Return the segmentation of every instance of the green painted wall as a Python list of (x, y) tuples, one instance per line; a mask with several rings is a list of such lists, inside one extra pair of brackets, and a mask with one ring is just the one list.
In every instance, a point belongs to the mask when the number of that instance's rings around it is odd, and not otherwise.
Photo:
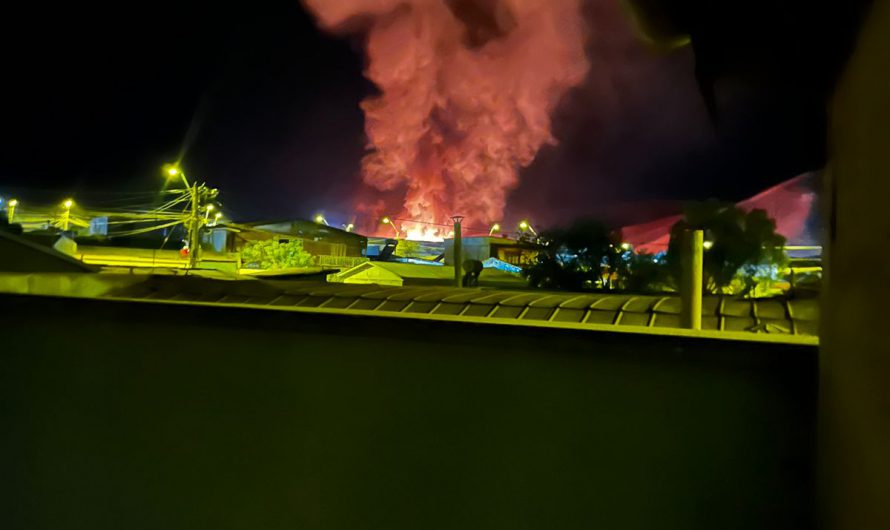
[(696, 529), (810, 528), (812, 521), (812, 446), (816, 369), (814, 348), (719, 341), (271, 311), (6, 296), (0, 296), (4, 327), (0, 363), (0, 475), (0, 518), (4, 529), (279, 529)]

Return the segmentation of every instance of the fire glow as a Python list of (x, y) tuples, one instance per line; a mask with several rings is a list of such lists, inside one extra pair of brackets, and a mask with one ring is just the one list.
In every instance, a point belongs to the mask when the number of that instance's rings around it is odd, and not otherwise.
[[(518, 185), (518, 170), (531, 164), (542, 146), (556, 143), (551, 131), (551, 114), (566, 92), (583, 81), (589, 68), (584, 48), (586, 29), (580, 11), (581, 0), (303, 0), (325, 29), (341, 33), (358, 30), (366, 34), (367, 67), (365, 74), (381, 92), (362, 102), (369, 153), (362, 160), (362, 180), (379, 193), (399, 196), (402, 204), (358, 204), (359, 209), (375, 216), (390, 213), (424, 223), (447, 224), (452, 214), (461, 214), (481, 225), (502, 220), (508, 193)], [(403, 227), (409, 235), (422, 239), (437, 239), (447, 234), (427, 224)]]

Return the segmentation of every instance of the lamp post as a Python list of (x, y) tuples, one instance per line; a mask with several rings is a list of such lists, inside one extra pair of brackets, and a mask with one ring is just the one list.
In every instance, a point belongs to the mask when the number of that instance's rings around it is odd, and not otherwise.
[(74, 203), (72, 199), (67, 199), (61, 204), (64, 208), (63, 216), (62, 221), (62, 231), (68, 231), (70, 226), (70, 211)]
[(401, 232), (392, 221), (389, 217), (383, 217), (381, 221), (382, 224), (386, 224), (391, 225), (394, 230), (398, 239), (401, 234)]
[(15, 210), (19, 203), (17, 199), (11, 199), (7, 204), (7, 219), (9, 224), (13, 224), (15, 212)]
[(492, 225), (489, 233), (489, 237), (491, 237), (496, 231), (500, 231), (501, 230), (501, 226), (497, 223), (496, 223)]
[(527, 220), (522, 220), (519, 224), (520, 232), (530, 231), (535, 237), (539, 237), (537, 233)]
[(327, 223), (326, 219), (323, 214), (319, 214), (315, 216), (314, 220), (316, 224), (322, 224), (326, 226), (329, 226), (328, 221)]
[(188, 238), (189, 260), (188, 269), (196, 268), (199, 259), (200, 245), (199, 239), (200, 235), (201, 218), (199, 212), (199, 187), (197, 183), (190, 185), (184, 173), (181, 169), (178, 164), (169, 164), (163, 167), (168, 179), (179, 176), (184, 184), (186, 193), (190, 193), (191, 203), (191, 210), (189, 215), (188, 228)]
[(462, 287), (462, 273), (461, 275), (463, 261), (462, 248), (462, 229), (461, 224), (464, 217), (459, 215), (456, 215), (452, 217), (454, 233), (453, 248), (454, 281), (456, 287)]

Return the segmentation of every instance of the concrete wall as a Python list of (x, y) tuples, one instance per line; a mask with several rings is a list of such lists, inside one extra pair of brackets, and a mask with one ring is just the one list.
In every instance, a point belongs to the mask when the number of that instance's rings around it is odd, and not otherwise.
[(822, 400), (822, 487), (825, 498), (824, 529), (883, 530), (890, 528), (890, 342), (887, 337), (887, 307), (890, 296), (890, 253), (886, 244), (890, 239), (890, 218), (886, 215), (890, 186), (890, 90), (890, 2), (876, 1), (861, 33), (857, 47), (836, 96), (832, 113), (832, 161), (823, 196), (828, 207), (828, 250), (825, 256), (827, 288), (823, 297), (823, 322), (820, 396)]
[(812, 447), (816, 368), (813, 347), (366, 317), (163, 304), (59, 299), (5, 295), (0, 297), (4, 326), (0, 356), (0, 494), (0, 517), (4, 529), (196, 529), (200, 528), (289, 529), (576, 529), (795, 529), (812, 527)]

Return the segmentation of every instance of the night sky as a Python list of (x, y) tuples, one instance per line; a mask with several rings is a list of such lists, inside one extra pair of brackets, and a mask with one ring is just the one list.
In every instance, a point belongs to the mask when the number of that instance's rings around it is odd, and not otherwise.
[[(232, 6), (224, 2), (176, 1), (108, 5), (71, 3), (55, 7), (32, 3), (6, 12), (1, 37), (4, 69), (0, 123), (0, 192), (29, 196), (23, 188), (45, 189), (47, 198), (73, 195), (85, 204), (108, 191), (154, 190), (161, 186), (160, 166), (184, 153), (185, 170), (220, 188), (226, 212), (239, 219), (306, 217), (323, 210), (333, 216), (349, 214), (364, 145), (360, 100), (375, 89), (362, 76), (361, 42), (322, 34), (297, 0), (257, 0)], [(613, 0), (592, 0), (586, 13), (591, 25), (589, 52), (592, 67), (588, 81), (568, 97), (557, 114), (554, 128), (561, 145), (544, 149), (511, 196), (507, 217), (530, 217), (545, 225), (585, 214), (633, 222), (683, 200), (714, 197), (734, 201), (822, 164), (824, 125), (803, 85), (771, 91), (731, 75), (719, 84), (719, 122), (709, 118), (696, 77), (693, 49), (689, 47), (667, 53), (647, 46), (636, 37), (629, 20)]]

